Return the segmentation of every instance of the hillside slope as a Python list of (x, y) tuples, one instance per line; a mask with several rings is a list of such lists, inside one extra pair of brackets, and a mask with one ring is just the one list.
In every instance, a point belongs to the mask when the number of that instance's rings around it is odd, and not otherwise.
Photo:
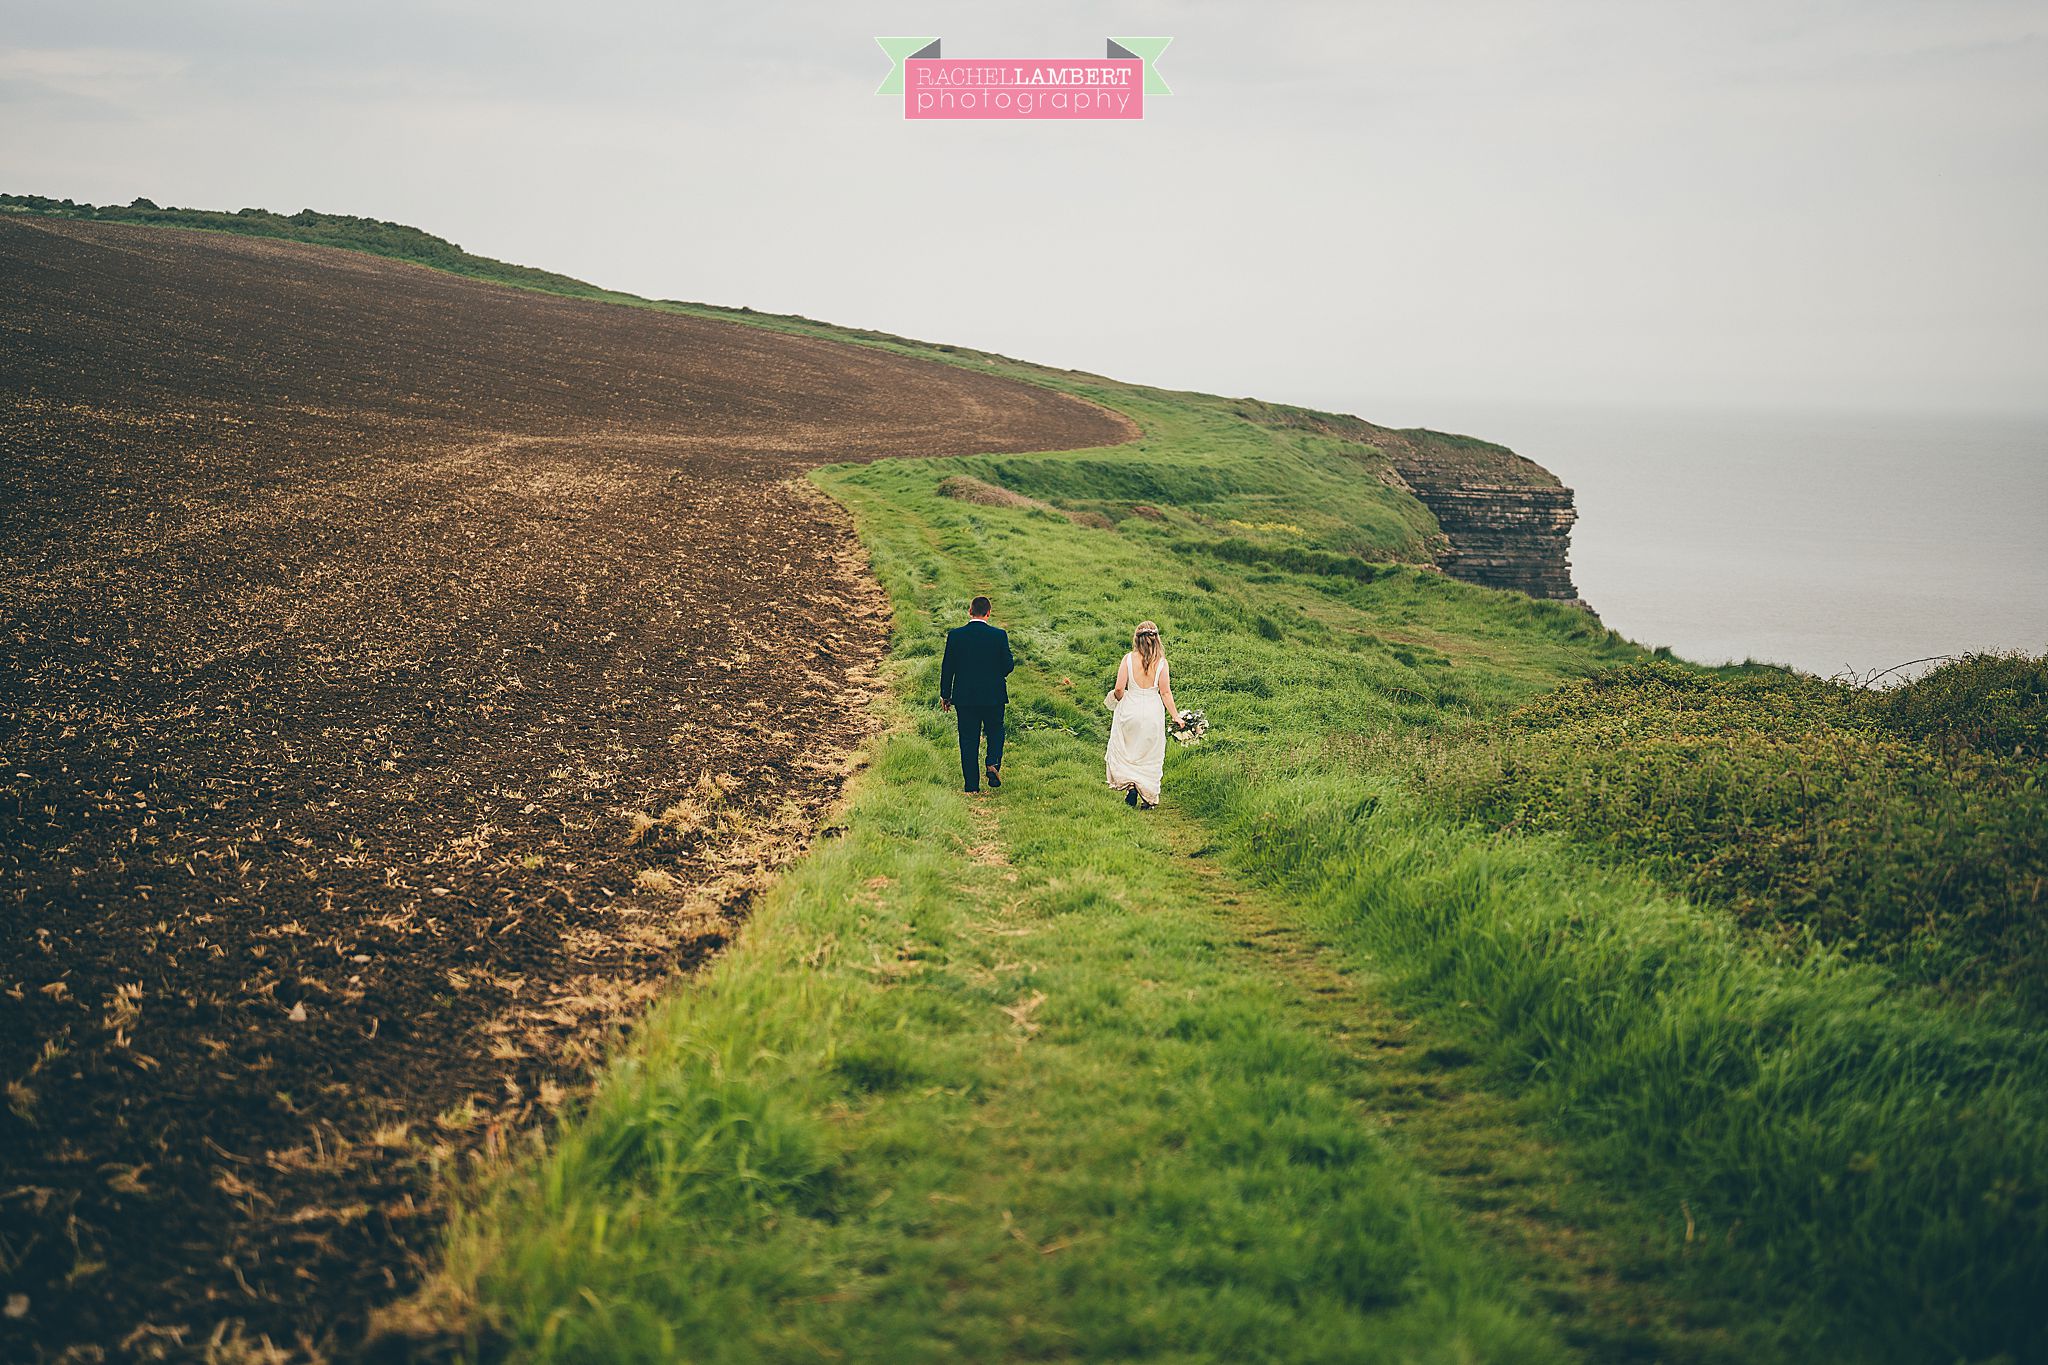
[[(1242, 399), (1231, 404), (1234, 414), (1272, 427), (1316, 432), (1361, 461), (1400, 496), (1418, 498), (1432, 518), (1423, 552), (1449, 575), (1479, 584), (1582, 605), (1569, 573), (1569, 536), (1576, 517), (1572, 493), (1550, 472), (1496, 443), (1421, 429), (1388, 429), (1352, 416)], [(643, 299), (561, 275), (479, 256), (415, 227), (378, 220), (306, 210), (288, 216), (250, 207), (233, 213), (158, 206), (144, 199), (127, 206), (102, 206), (31, 195), (0, 194), (0, 213), (184, 228), (343, 247), (522, 288), (721, 317), (765, 327), (903, 349), (913, 354), (1016, 366), (1011, 358), (910, 341), (893, 335), (734, 308)]]

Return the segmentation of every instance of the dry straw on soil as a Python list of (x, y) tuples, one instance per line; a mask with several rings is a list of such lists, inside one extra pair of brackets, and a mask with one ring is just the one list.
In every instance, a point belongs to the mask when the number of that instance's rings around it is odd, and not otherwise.
[(941, 481), (937, 489), (942, 496), (979, 505), (1038, 510), (1080, 525), (1103, 529), (1113, 529), (1113, 520), (1099, 512), (1062, 509), (1052, 504), (967, 475), (954, 475)]

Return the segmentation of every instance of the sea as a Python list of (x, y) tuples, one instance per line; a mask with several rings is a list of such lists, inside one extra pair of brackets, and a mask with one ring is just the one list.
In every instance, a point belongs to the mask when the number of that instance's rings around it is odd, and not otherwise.
[(1924, 672), (1930, 659), (1994, 650), (2048, 651), (2048, 412), (2040, 416), (1908, 416), (1451, 402), (1430, 404), (1399, 422), (1477, 435), (1509, 446), (1555, 472), (1575, 491), (1580, 517), (1572, 538), (1574, 581), (1605, 623), (1629, 637), (1702, 663), (1766, 660), (1818, 675), (1894, 681)]

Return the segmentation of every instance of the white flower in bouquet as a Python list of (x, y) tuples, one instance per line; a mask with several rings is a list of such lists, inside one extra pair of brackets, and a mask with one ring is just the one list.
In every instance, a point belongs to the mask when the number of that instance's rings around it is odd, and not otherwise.
[(1208, 732), (1209, 724), (1205, 712), (1197, 709), (1181, 709), (1176, 717), (1172, 737), (1184, 746), (1198, 744)]

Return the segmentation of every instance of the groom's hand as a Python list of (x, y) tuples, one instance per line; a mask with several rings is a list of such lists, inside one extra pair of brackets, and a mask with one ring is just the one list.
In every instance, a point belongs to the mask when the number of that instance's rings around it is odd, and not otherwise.
[(952, 701), (941, 698), (941, 705), (942, 711), (950, 712), (952, 709)]

